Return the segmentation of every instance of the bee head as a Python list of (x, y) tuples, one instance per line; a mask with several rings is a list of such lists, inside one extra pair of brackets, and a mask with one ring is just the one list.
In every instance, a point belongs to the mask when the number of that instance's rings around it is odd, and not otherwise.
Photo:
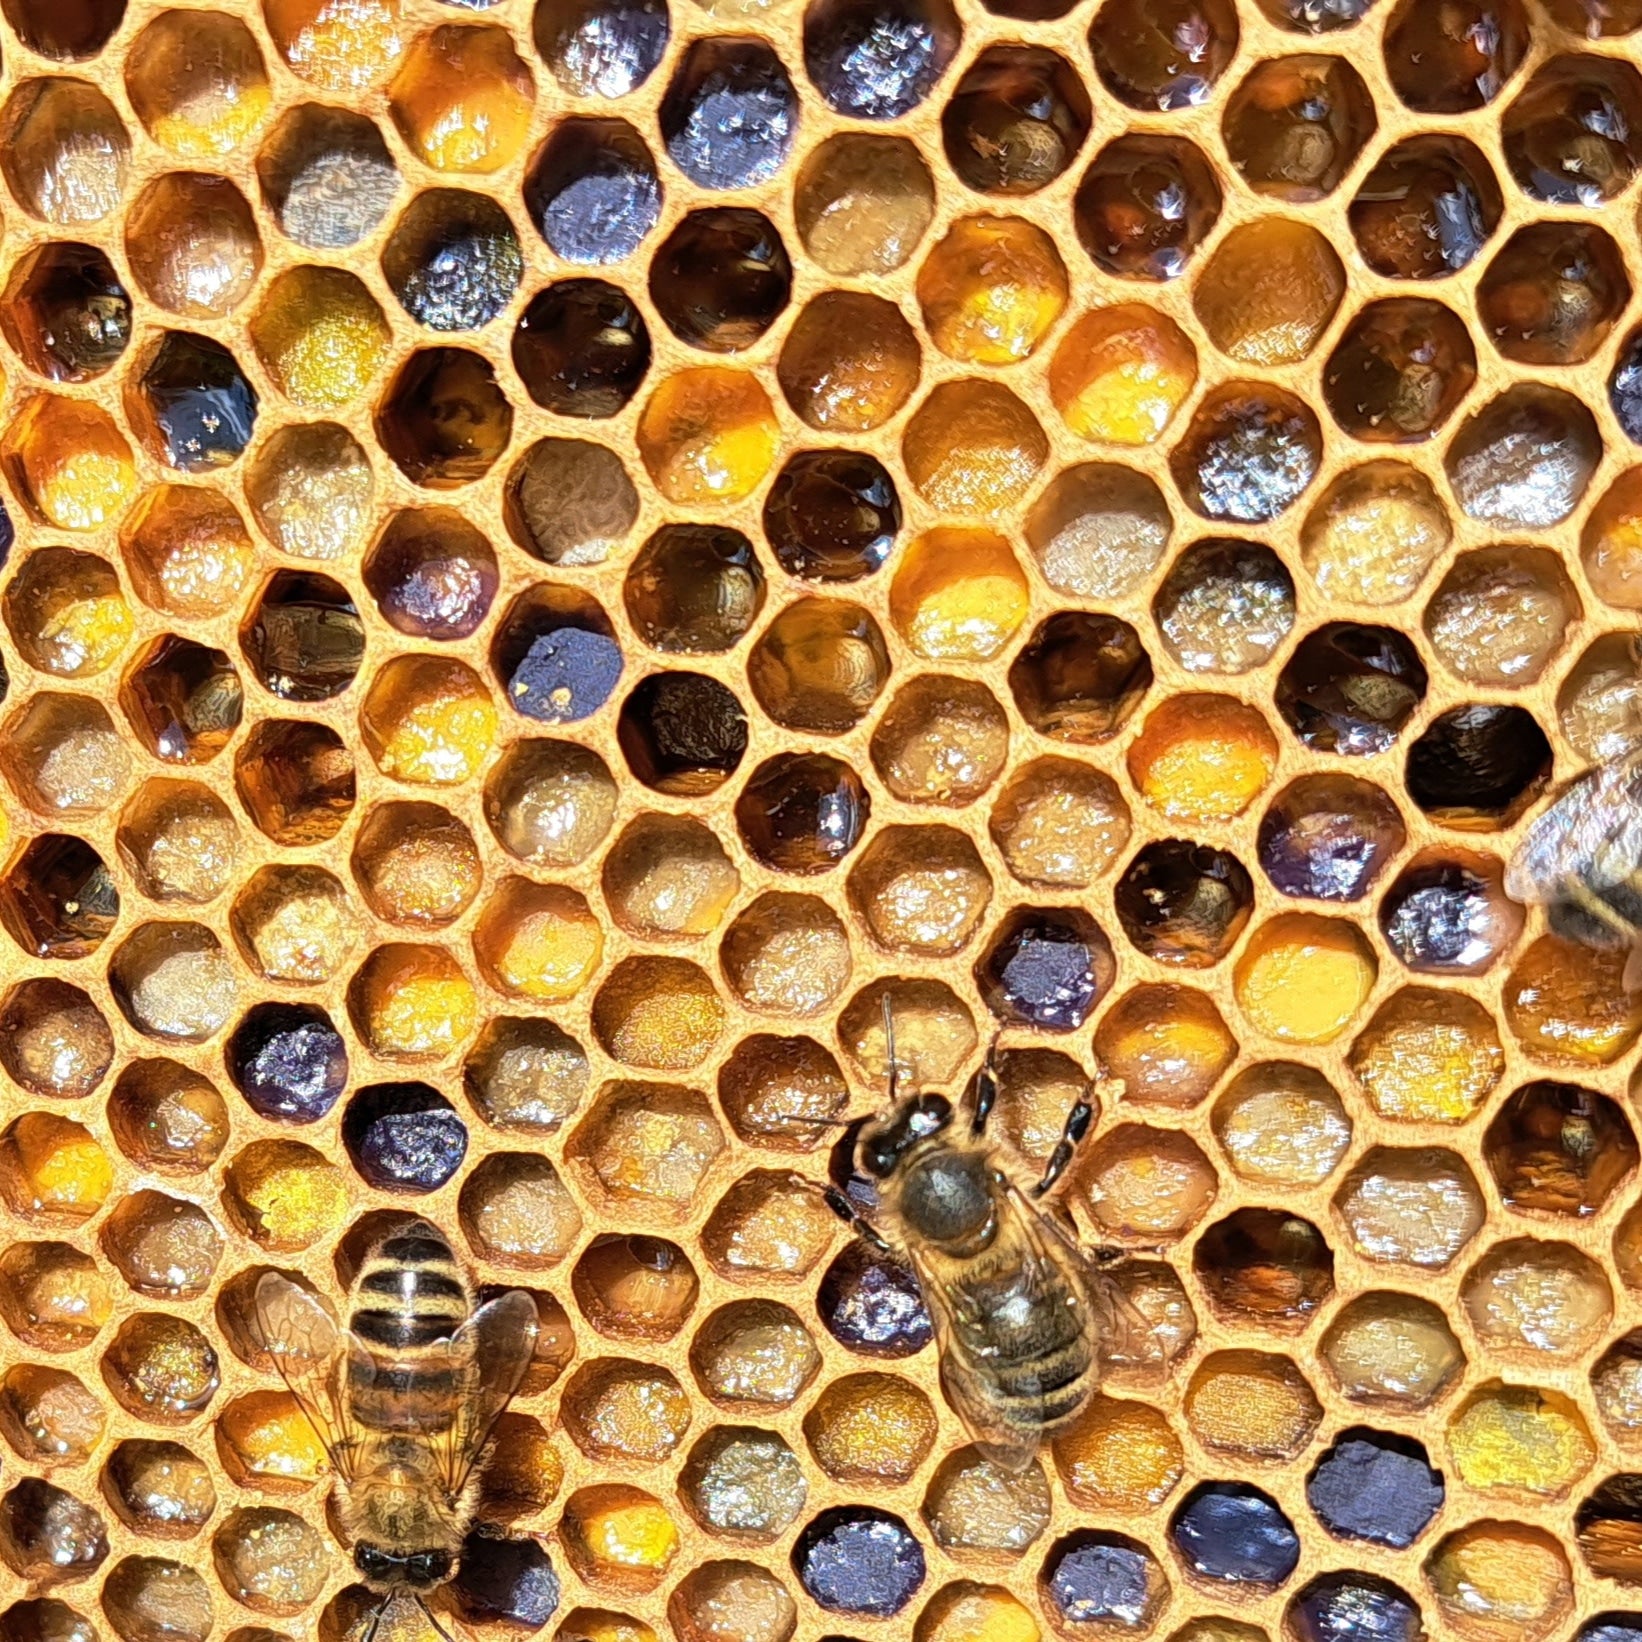
[(454, 1560), (450, 1552), (443, 1549), (425, 1549), (403, 1554), (392, 1553), (380, 1547), (361, 1542), (354, 1546), (354, 1565), (368, 1583), (384, 1589), (432, 1590), (446, 1582), (453, 1572)]
[(918, 1093), (904, 1099), (880, 1122), (870, 1124), (861, 1132), (858, 1159), (862, 1173), (878, 1179), (886, 1179), (896, 1170), (907, 1152), (919, 1142), (947, 1128), (952, 1121), (953, 1111), (950, 1101), (942, 1094)]

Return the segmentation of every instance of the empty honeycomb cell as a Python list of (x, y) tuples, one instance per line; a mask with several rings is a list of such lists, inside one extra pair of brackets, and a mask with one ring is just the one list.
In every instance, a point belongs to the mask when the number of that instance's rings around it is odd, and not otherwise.
[(1372, 101), (1358, 71), (1345, 57), (1308, 54), (1260, 62), (1230, 94), (1222, 119), (1222, 132), (1230, 162), (1254, 191), (1295, 205), (1327, 197), (1345, 178), (1377, 125)]
[(1207, 102), (1236, 53), (1240, 35), (1236, 6), (1228, 0), (1176, 0), (1155, 9), (1131, 0), (1105, 0), (1089, 27), (1089, 44), (1102, 85), (1123, 104), (1143, 112), (1174, 112)]
[(903, 515), (893, 478), (875, 457), (845, 451), (825, 450), (798, 453), (784, 465), (764, 501), (763, 528), (780, 566), (791, 575), (822, 582), (851, 582), (871, 574), (882, 566), (892, 552)]
[(516, 324), (512, 349), (513, 364), (532, 399), (548, 411), (581, 419), (598, 419), (616, 415), (639, 389), (651, 363), (651, 343), (645, 320), (624, 289), (601, 279), (582, 278), (560, 281), (535, 294)]
[(1421, 114), (1460, 113), (1481, 108), (1492, 102), (1515, 75), (1528, 51), (1531, 37), (1528, 17), (1519, 0), (1453, 0), (1435, 12), (1423, 12), (1409, 0), (1402, 0), (1388, 21), (1384, 47), (1387, 72), (1398, 95), (1409, 108)]
[(1198, 361), (1195, 345), (1171, 318), (1145, 304), (1128, 303), (1091, 310), (1068, 328), (1056, 349), (1049, 370), (1049, 393), (1066, 426), (1076, 435), (1095, 443), (1134, 447), (1152, 444), (1162, 438), (1196, 382)]
[(1508, 1385), (1496, 1379), (1477, 1386), (1449, 1419), (1446, 1433), (1448, 1450), (1460, 1479), (1472, 1488), (1506, 1497), (1553, 1498), (1563, 1495), (1586, 1474), (1596, 1454), (1583, 1416), (1574, 1404), (1559, 1393), (1522, 1385)]
[(1498, 225), (1502, 209), (1500, 189), (1486, 158), (1470, 141), (1446, 133), (1411, 135), (1389, 148), (1365, 175), (1349, 208), (1350, 229), (1365, 260), (1378, 273), (1396, 279), (1442, 279), (1468, 266), (1480, 253)]
[(1173, 1492), (1184, 1472), (1183, 1447), (1165, 1415), (1145, 1403), (1097, 1395), (1074, 1423), (1054, 1437), (1053, 1461), (1069, 1498), (1082, 1509), (1139, 1514), (1155, 1509)]
[(1324, 396), (1331, 414), (1344, 432), (1363, 443), (1411, 444), (1428, 440), (1447, 423), (1477, 380), (1476, 351), (1463, 321), (1450, 308), (1425, 298), (1395, 297), (1368, 304), (1353, 318), (1328, 358), (1324, 371)]
[(19, 259), (0, 298), (0, 327), (10, 345), (34, 372), (52, 381), (83, 382), (97, 378), (118, 362), (131, 338), (132, 301), (104, 253), (82, 243), (50, 243)]
[(1507, 1206), (1528, 1212), (1582, 1218), (1599, 1212), (1619, 1183), (1635, 1168), (1638, 1152), (1633, 1130), (1618, 1106), (1605, 1096), (1575, 1085), (1542, 1080), (1520, 1086), (1501, 1104), (1489, 1125), (1484, 1139), (1484, 1157)]
[(21, 949), (37, 958), (71, 958), (95, 952), (111, 931), (119, 912), (119, 899), (105, 862), (82, 841), (66, 835), (47, 834), (28, 843), (0, 884), (0, 919)]
[(1642, 1519), (1642, 1488), (1635, 1474), (1624, 1473), (1609, 1477), (1581, 1502), (1575, 1516), (1576, 1539), (1581, 1553), (1590, 1570), (1598, 1576), (1634, 1585), (1638, 1564), (1638, 1529)]
[(1225, 1318), (1245, 1318), (1263, 1326), (1280, 1329), (1302, 1326), (1332, 1295), (1334, 1287), (1334, 1256), (1319, 1229), (1300, 1217), (1273, 1209), (1243, 1208), (1210, 1226), (1198, 1240), (1193, 1255), (1194, 1271), (1212, 1308)]
[(1371, 1291), (1356, 1297), (1338, 1311), (1322, 1338), (1319, 1354), (1346, 1398), (1355, 1403), (1414, 1411), (1424, 1408), (1453, 1388), (1467, 1359), (1442, 1310), (1428, 1300), (1389, 1291)]
[(232, 738), (243, 712), (243, 687), (226, 653), (170, 634), (147, 647), (128, 670), (120, 688), (120, 703), (140, 743), (157, 758), (173, 764), (205, 764), (215, 758)]
[(1287, 217), (1270, 217), (1233, 229), (1211, 255), (1194, 284), (1193, 300), (1197, 316), (1218, 350), (1242, 364), (1262, 368), (1296, 363), (1310, 353), (1331, 323), (1345, 290), (1345, 273), (1337, 253), (1317, 229)]
[(1153, 683), (1153, 665), (1134, 628), (1119, 617), (1066, 610), (1046, 618), (1034, 630), (1009, 667), (1008, 680), (1012, 696), (1031, 729), (1051, 739), (1076, 744), (1100, 744), (1121, 729)]
[(792, 265), (777, 228), (763, 213), (740, 207), (716, 207), (689, 213), (654, 251), (648, 271), (651, 300), (670, 330), (685, 343), (712, 353), (738, 353), (753, 345), (770, 328), (788, 304), (792, 286)]
[(1017, 217), (975, 216), (959, 219), (925, 255), (918, 274), (917, 295), (930, 338), (943, 353), (962, 364), (1005, 365), (1031, 356), (1057, 321), (1068, 298), (1067, 272), (1056, 248), (1042, 229)]
[(1629, 299), (1631, 288), (1618, 247), (1606, 233), (1594, 227), (1539, 224), (1519, 229), (1499, 250), (1486, 269), (1478, 289), (1479, 318), (1490, 339), (1505, 357), (1529, 365), (1581, 364), (1602, 346)]

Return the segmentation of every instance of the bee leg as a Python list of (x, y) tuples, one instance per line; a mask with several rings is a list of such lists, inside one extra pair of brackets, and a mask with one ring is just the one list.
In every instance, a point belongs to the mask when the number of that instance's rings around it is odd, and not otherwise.
[(845, 1222), (855, 1234), (881, 1252), (887, 1253), (891, 1252), (887, 1243), (873, 1224), (860, 1214), (845, 1192), (831, 1183), (822, 1188), (813, 1182), (806, 1182), (818, 1191), (826, 1204), (838, 1218)]
[(394, 1598), (391, 1592), (382, 1599), (373, 1611), (364, 1638), (364, 1642), (374, 1642), (377, 1631), (386, 1612)]
[(973, 1076), (966, 1092), (970, 1108), (970, 1134), (977, 1139), (983, 1135), (998, 1096), (997, 1059), (999, 1035), (995, 1035), (982, 1065)]
[(1035, 1197), (1043, 1197), (1055, 1186), (1074, 1157), (1077, 1148), (1088, 1132), (1094, 1117), (1094, 1106), (1081, 1095), (1069, 1111), (1062, 1134), (1047, 1162), (1040, 1180), (1032, 1190)]
[(431, 1627), (442, 1642), (454, 1642), (448, 1632), (439, 1623), (423, 1597), (419, 1595), (415, 1599), (418, 1606)]

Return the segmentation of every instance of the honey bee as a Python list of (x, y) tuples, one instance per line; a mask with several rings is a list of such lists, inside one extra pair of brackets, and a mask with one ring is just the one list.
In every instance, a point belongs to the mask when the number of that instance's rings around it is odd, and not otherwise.
[(1012, 1179), (984, 1132), (997, 1096), (996, 1042), (967, 1091), (968, 1121), (962, 1126), (948, 1097), (928, 1091), (901, 1092), (890, 1009), (885, 1001), (885, 1029), (890, 1067), (889, 1109), (860, 1129), (854, 1167), (876, 1187), (878, 1206), (869, 1220), (836, 1184), (825, 1189), (829, 1206), (869, 1243), (904, 1260), (917, 1276), (936, 1331), (942, 1387), (949, 1402), (985, 1455), (1015, 1471), (1025, 1467), (1046, 1438), (1075, 1420), (1087, 1406), (1111, 1360), (1143, 1352), (1149, 1329), (1110, 1272), (1099, 1268), (1066, 1228), (1036, 1206), (1060, 1179), (1092, 1122), (1095, 1109), (1085, 1094), (1074, 1105), (1039, 1181), (1023, 1191)]
[(336, 1477), (335, 1504), (357, 1570), (368, 1589), (381, 1596), (365, 1638), (370, 1642), (386, 1610), (398, 1598), (412, 1599), (442, 1636), (424, 1597), (456, 1575), (462, 1543), (475, 1515), (483, 1460), (495, 1422), (513, 1397), (532, 1359), (538, 1328), (536, 1305), (525, 1291), (513, 1290), (476, 1308), (472, 1289), (443, 1232), (420, 1218), (390, 1231), (369, 1250), (350, 1292), (346, 1327), (340, 1327), (327, 1305), (275, 1272), (264, 1275), (254, 1291), (255, 1330), (321, 1440)]
[(1505, 878), (1506, 893), (1522, 903), (1544, 905), (1551, 930), (1597, 951), (1629, 951), (1622, 982), (1626, 991), (1642, 990), (1642, 747), (1640, 743), (1619, 758), (1600, 764), (1575, 780), (1533, 824), (1510, 861)]

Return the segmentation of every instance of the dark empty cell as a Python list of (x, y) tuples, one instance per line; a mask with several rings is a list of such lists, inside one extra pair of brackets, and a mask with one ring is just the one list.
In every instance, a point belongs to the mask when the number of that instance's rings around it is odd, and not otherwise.
[(1045, 48), (1022, 45), (998, 45), (987, 48), (963, 74), (941, 116), (944, 147), (953, 172), (970, 187), (986, 194), (1021, 195), (1036, 192), (1064, 172), (1079, 152), (1090, 130), (1091, 110), (1088, 95), (1077, 72), (1064, 58)]
[(382, 253), (383, 273), (403, 308), (416, 322), (433, 331), (450, 332), (481, 327), (499, 315), (510, 302), (523, 276), (523, 255), (510, 218), (494, 201), (462, 189), (432, 189), (418, 196), (399, 219)]
[(1141, 1543), (1113, 1531), (1078, 1530), (1055, 1543), (1047, 1556), (1039, 1582), (1043, 1605), (1064, 1625), (1097, 1637), (1150, 1632), (1167, 1597), (1167, 1582), (1154, 1558)]
[(888, 1618), (907, 1606), (926, 1576), (923, 1548), (899, 1517), (871, 1507), (850, 1505), (823, 1511), (800, 1532), (792, 1552), (792, 1566), (807, 1594), (825, 1610), (871, 1618)]
[(549, 249), (567, 263), (602, 266), (633, 256), (659, 218), (662, 194), (653, 158), (642, 137), (626, 120), (569, 117), (557, 126), (532, 164), (523, 188), (527, 211)]
[(118, 361), (130, 339), (132, 318), (131, 301), (104, 252), (80, 243), (50, 243), (20, 257), (0, 302), (0, 325), (10, 345), (33, 371), (54, 381), (83, 382), (100, 375)]
[(244, 692), (226, 653), (173, 635), (154, 642), (120, 687), (120, 701), (141, 742), (156, 756), (170, 763), (193, 764), (209, 762), (226, 746), (241, 721)]
[(22, 44), (41, 56), (60, 61), (80, 61), (97, 55), (117, 30), (125, 16), (126, 0), (5, 0), (0, 10)]
[(1350, 323), (1324, 368), (1323, 387), (1328, 409), (1344, 432), (1367, 443), (1408, 443), (1426, 440), (1447, 421), (1476, 380), (1476, 354), (1464, 322), (1447, 306), (1421, 298), (1391, 298), (1368, 304)]
[(901, 524), (901, 510), (893, 478), (874, 456), (842, 450), (813, 450), (794, 454), (777, 476), (766, 499), (763, 514), (764, 531), (777, 560), (788, 574), (819, 582), (850, 582), (871, 574), (887, 561)]
[(768, 759), (753, 772), (736, 802), (735, 815), (742, 842), (759, 863), (782, 872), (809, 874), (827, 871), (846, 858), (860, 841), (871, 814), (870, 794), (852, 765), (824, 754), (789, 752)]
[(664, 142), (675, 164), (692, 181), (709, 190), (753, 187), (774, 178), (788, 159), (799, 120), (799, 103), (786, 69), (774, 51), (761, 40), (737, 37), (700, 39), (692, 43), (679, 62), (658, 113)]
[(235, 784), (241, 802), (257, 827), (277, 843), (288, 846), (323, 842), (336, 835), (351, 811), (356, 797), (356, 776), (351, 756), (335, 730), (320, 724), (274, 720), (254, 727), (241, 746), (236, 759)]
[(466, 1156), (467, 1132), (464, 1122), (444, 1096), (423, 1082), (377, 1084), (360, 1090), (349, 1100), (341, 1124), (342, 1139), (355, 1169), (370, 1187), (391, 1192), (418, 1193), (436, 1190), (453, 1176)]
[(1294, 1642), (1426, 1642), (1427, 1634), (1418, 1605), (1405, 1591), (1388, 1580), (1369, 1573), (1346, 1571), (1320, 1574), (1304, 1585), (1287, 1606), (1286, 1627)]
[(373, 232), (387, 214), (399, 185), (399, 175), (378, 127), (361, 113), (308, 102), (284, 115), (257, 157), (257, 169), (262, 192), (282, 231), (297, 243), (314, 250), (344, 250)]
[(961, 26), (948, 0), (811, 0), (804, 14), (803, 41), (806, 69), (815, 88), (838, 113), (863, 119), (894, 120), (908, 113), (928, 97), (953, 57), (961, 38)]
[(998, 1021), (1054, 1031), (1072, 1031), (1082, 1026), (1115, 977), (1115, 963), (1109, 941), (1092, 917), (1078, 909), (1021, 907), (1010, 911), (975, 967), (976, 981), (986, 1005)]
[(243, 1018), (226, 1045), (225, 1060), (229, 1076), (252, 1109), (265, 1118), (296, 1123), (310, 1123), (328, 1114), (347, 1084), (349, 1065), (344, 1041), (326, 1013), (316, 1006), (276, 1003), (255, 1005)]
[(1313, 1467), (1306, 1484), (1307, 1501), (1323, 1526), (1338, 1537), (1403, 1549), (1414, 1543), (1440, 1511), (1446, 1498), (1443, 1476), (1431, 1467), (1425, 1447), (1411, 1438), (1359, 1427), (1342, 1433)]
[(1642, 1475), (1623, 1473), (1609, 1477), (1579, 1504), (1574, 1520), (1576, 1541), (1588, 1567), (1596, 1576), (1632, 1585), (1642, 1582)]
[(192, 333), (166, 332), (143, 368), (126, 385), (126, 407), (132, 422), (160, 461), (187, 472), (207, 472), (234, 462), (249, 443), (256, 423), (258, 395), (230, 353), (220, 343)]
[(1302, 55), (1262, 62), (1249, 73), (1230, 98), (1223, 121), (1223, 135), (1232, 164), (1255, 192), (1291, 203), (1305, 203), (1325, 197), (1339, 186), (1377, 125), (1372, 100), (1358, 72), (1342, 56)]
[(817, 1294), (817, 1311), (828, 1331), (849, 1350), (866, 1356), (895, 1359), (912, 1356), (933, 1338), (933, 1323), (914, 1272), (857, 1238), (846, 1244), (824, 1273)]
[(544, 1627), (559, 1605), (562, 1586), (547, 1551), (534, 1536), (511, 1537), (487, 1522), (476, 1526), (463, 1542), (458, 1572), (450, 1585), (457, 1613), (468, 1623), (494, 1623), (516, 1632), (534, 1632)]
[(1477, 294), (1479, 320), (1500, 354), (1515, 362), (1534, 365), (1582, 364), (1600, 348), (1629, 301), (1631, 287), (1618, 246), (1607, 233), (1593, 225), (1568, 222), (1545, 222), (1519, 229), (1503, 246), (1484, 272)]
[(506, 448), (512, 434), (512, 410), (495, 379), (491, 365), (479, 355), (465, 349), (442, 347), (417, 350), (402, 364), (377, 409), (375, 423), (378, 439), (392, 460), (412, 483), (435, 489), (455, 488), (483, 477)]
[(1505, 159), (1515, 180), (1526, 193), (1543, 202), (1596, 209), (1622, 193), (1631, 183), (1642, 160), (1642, 77), (1632, 65), (1620, 59), (1581, 54), (1555, 57), (1539, 69), (1503, 115), (1502, 130)]
[(1272, 385), (1233, 381), (1209, 391), (1171, 456), (1171, 469), (1184, 498), (1195, 511), (1208, 519), (1262, 524), (1278, 517), (1304, 492), (1315, 476), (1322, 454), (1322, 435), (1315, 415), (1301, 399)]
[(1199, 149), (1184, 139), (1147, 135), (1125, 135), (1103, 147), (1084, 174), (1073, 201), (1073, 225), (1083, 249), (1103, 271), (1122, 277), (1161, 282), (1179, 277), (1218, 220), (1223, 198), (1211, 164)]
[(0, 1614), (0, 1638), (5, 1642), (97, 1642), (99, 1632), (93, 1624), (66, 1602), (50, 1597), (33, 1597), (14, 1602)]
[(621, 652), (606, 614), (593, 597), (575, 589), (543, 584), (526, 591), (513, 601), (497, 629), (491, 652), (492, 664), (509, 705), (522, 715), (546, 723), (579, 722), (597, 711), (612, 695), (624, 667)]
[(1397, 807), (1380, 787), (1354, 778), (1331, 773), (1301, 777), (1279, 794), (1262, 818), (1257, 845), (1260, 864), (1272, 886), (1285, 896), (1341, 902), (1357, 901), (1367, 894), (1391, 858), (1404, 846), (1406, 832)]
[(1360, 185), (1349, 209), (1350, 226), (1364, 259), (1373, 270), (1390, 278), (1437, 279), (1462, 270), (1479, 254), (1499, 222), (1502, 206), (1499, 188), (1485, 157), (1468, 140), (1444, 135), (1418, 135), (1400, 142), (1381, 157)]
[(1456, 498), (1468, 516), (1502, 530), (1517, 528), (1544, 529), (1561, 522), (1579, 504), (1602, 453), (1601, 437), (1591, 412), (1574, 396), (1540, 383), (1526, 381), (1506, 390), (1463, 423), (1448, 448), (1445, 465)]
[(1362, 757), (1389, 749), (1426, 693), (1427, 673), (1412, 643), (1395, 629), (1339, 622), (1326, 624), (1302, 639), (1279, 676), (1275, 697), (1279, 713), (1301, 741), (1312, 749)]
[(1540, 792), (1550, 776), (1553, 754), (1549, 741), (1527, 709), (1512, 705), (1474, 704), (1451, 709), (1437, 717), (1409, 749), (1406, 778), (1411, 801), (1439, 822), (1469, 829), (1493, 829), (1509, 825)]
[(650, 364), (651, 347), (645, 320), (626, 293), (617, 286), (592, 278), (576, 278), (552, 284), (531, 299), (517, 323), (512, 346), (513, 363), (532, 398), (541, 406), (562, 415), (587, 418), (613, 417), (626, 405), (641, 384)]
[(1380, 925), (1389, 946), (1404, 965), (1417, 972), (1467, 974), (1484, 970), (1515, 937), (1519, 920), (1511, 916), (1503, 894), (1497, 860), (1490, 876), (1481, 866), (1461, 859), (1417, 860), (1399, 874), (1380, 905)]
[(241, 647), (256, 679), (271, 693), (287, 701), (310, 702), (328, 699), (346, 690), (358, 672), (364, 656), (365, 640), (363, 625), (347, 590), (330, 577), (311, 572), (279, 571), (270, 579), (241, 635)]
[(1276, 1587), (1287, 1579), (1300, 1561), (1300, 1538), (1277, 1502), (1257, 1487), (1233, 1482), (1204, 1482), (1189, 1493), (1170, 1519), (1169, 1534), (1175, 1550), (1192, 1573), (1205, 1579), (1252, 1586)]
[(670, 26), (666, 0), (537, 0), (532, 23), (535, 48), (564, 91), (573, 95), (619, 98), (641, 86), (661, 61), (669, 38)]
[(0, 1556), (23, 1582), (42, 1585), (85, 1579), (97, 1571), (109, 1553), (109, 1541), (101, 1513), (63, 1489), (43, 1479), (25, 1476), (15, 1481), (0, 1499)]
[(1042, 621), (1011, 666), (1008, 677), (1011, 692), (1029, 727), (1055, 740), (1087, 744), (1106, 740), (1126, 723), (1152, 683), (1153, 667), (1133, 626), (1114, 616), (1064, 610)]
[(365, 559), (363, 570), (364, 583), (390, 627), (409, 636), (439, 640), (467, 638), (482, 624), (499, 587), (499, 569), (495, 553), (478, 529), (453, 508), (405, 509), (395, 513)]
[(89, 843), (69, 835), (49, 833), (31, 839), (0, 881), (0, 919), (23, 951), (39, 959), (72, 959), (91, 955), (112, 931), (119, 915), (120, 899), (114, 880), (101, 856)]
[(1401, 0), (1388, 23), (1383, 44), (1387, 69), (1394, 91), (1412, 111), (1429, 114), (1461, 113), (1484, 107), (1494, 99), (1519, 68), (1531, 44), (1530, 26), (1521, 0)]
[(1627, 1119), (1616, 1102), (1593, 1090), (1550, 1080), (1536, 1080), (1514, 1091), (1500, 1107), (1484, 1134), (1483, 1155), (1507, 1208), (1584, 1219), (1597, 1214), (1638, 1162), (1638, 1146)]
[(727, 686), (703, 675), (681, 671), (649, 675), (627, 696), (618, 719), (618, 741), (631, 770), (643, 784), (661, 792), (684, 797), (704, 796), (716, 790), (741, 763), (749, 735), (745, 710)]
[(1213, 847), (1179, 839), (1166, 839), (1146, 845), (1137, 853), (1114, 889), (1114, 904), (1121, 927), (1136, 949), (1158, 961), (1192, 969), (1211, 967), (1227, 956), (1248, 922), (1253, 904), (1253, 883), (1247, 871), (1233, 855)]
[(1237, 51), (1239, 31), (1234, 0), (1106, 0), (1089, 28), (1089, 44), (1100, 79), (1109, 92), (1130, 108), (1167, 112), (1192, 107), (1206, 101)]
[(657, 249), (649, 266), (649, 291), (659, 315), (676, 336), (688, 344), (711, 352), (734, 353), (751, 346), (765, 333), (787, 306), (792, 286), (792, 267), (776, 227), (760, 211), (737, 207), (712, 207), (687, 214)]
[(624, 602), (634, 630), (644, 642), (659, 650), (678, 653), (717, 653), (730, 649), (746, 634), (764, 604), (765, 579), (749, 538), (730, 526), (700, 524), (663, 525), (642, 545), (624, 581)]
[(1329, 34), (1349, 29), (1360, 23), (1375, 5), (1378, 0), (1257, 0), (1260, 9), (1274, 24), (1297, 33), (1315, 35)]
[(760, 636), (748, 657), (747, 678), (764, 711), (782, 727), (835, 736), (851, 729), (868, 713), (888, 678), (892, 662), (877, 620), (864, 607), (838, 599), (806, 598), (785, 606)]
[(1267, 1207), (1238, 1209), (1208, 1229), (1199, 1240), (1193, 1254), (1193, 1268), (1214, 1309), (1222, 1315), (1281, 1327), (1304, 1324), (1333, 1294), (1333, 1256), (1317, 1227), (1300, 1217)]

